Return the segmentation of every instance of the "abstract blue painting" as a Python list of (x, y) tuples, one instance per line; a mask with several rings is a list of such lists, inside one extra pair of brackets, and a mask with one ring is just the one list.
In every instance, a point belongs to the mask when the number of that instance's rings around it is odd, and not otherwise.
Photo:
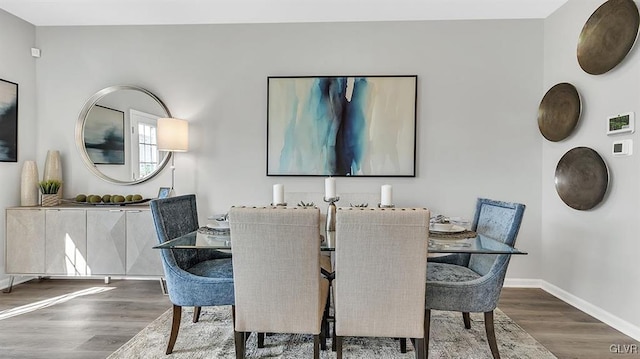
[(396, 176), (415, 177), (417, 75), (405, 76), (338, 76), (316, 77), (268, 77), (267, 176)]
[(0, 80), (0, 162), (17, 162), (18, 138), (17, 129), (18, 131), (18, 84), (4, 80)]

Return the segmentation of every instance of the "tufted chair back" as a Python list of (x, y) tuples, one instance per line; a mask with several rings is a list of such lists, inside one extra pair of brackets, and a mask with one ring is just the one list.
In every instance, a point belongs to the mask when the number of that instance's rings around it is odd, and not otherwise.
[(328, 287), (328, 282), (320, 276), (320, 237), (318, 232), (320, 213), (318, 208), (288, 207), (232, 207), (229, 213), (229, 218), (233, 248), (233, 259), (236, 309), (235, 318), (235, 330), (239, 332), (258, 332), (319, 334)]
[(367, 208), (345, 208), (337, 210), (336, 231), (335, 265), (336, 275), (334, 288), (338, 358), (341, 352), (341, 337), (348, 336), (415, 338), (423, 344), (424, 334), (425, 290), (428, 243), (429, 211), (423, 208), (397, 208), (393, 209)]

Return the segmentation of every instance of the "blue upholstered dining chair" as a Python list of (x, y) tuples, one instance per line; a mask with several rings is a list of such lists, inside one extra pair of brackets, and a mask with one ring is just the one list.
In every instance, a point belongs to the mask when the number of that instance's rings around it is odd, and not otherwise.
[[(198, 322), (201, 306), (222, 306), (234, 304), (234, 287), (231, 255), (214, 250), (202, 249), (161, 249), (161, 254), (169, 297), (173, 305), (173, 316), (171, 332), (167, 347), (166, 354), (172, 353), (179, 329), (183, 306), (194, 306), (194, 312), (193, 323)], [(195, 194), (152, 200), (150, 206), (159, 242), (162, 243), (199, 229)]]
[[(431, 310), (454, 311), (462, 312), (465, 328), (470, 329), (470, 312), (484, 312), (485, 329), (489, 345), (494, 359), (500, 359), (494, 330), (493, 311), (497, 306), (510, 258), (509, 254), (492, 255), (488, 254), (472, 254), (466, 257), (452, 257), (458, 264), (448, 263), (428, 262), (427, 267), (426, 302), (426, 343), (428, 347), (429, 325)], [(472, 227), (477, 233), (490, 237), (509, 245), (514, 246), (524, 213), (525, 205), (516, 203), (511, 203), (479, 198), (477, 202), (476, 211)]]

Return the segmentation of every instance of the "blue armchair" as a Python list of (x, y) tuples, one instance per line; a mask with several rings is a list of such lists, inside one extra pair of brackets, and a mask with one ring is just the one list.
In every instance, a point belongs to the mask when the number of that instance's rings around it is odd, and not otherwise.
[[(194, 306), (194, 313), (193, 322), (198, 322), (201, 306), (221, 306), (234, 304), (234, 287), (231, 255), (214, 250), (176, 249), (162, 249), (161, 253), (169, 297), (173, 305), (173, 316), (171, 332), (167, 347), (166, 354), (172, 353), (178, 334), (183, 306)], [(154, 200), (150, 202), (151, 210), (159, 242), (159, 244), (199, 229), (195, 194), (181, 196)]]
[[(497, 306), (510, 258), (508, 254), (495, 255), (483, 254), (473, 254), (466, 257), (451, 257), (455, 263), (429, 262), (427, 266), (426, 307), (426, 343), (428, 347), (429, 325), (431, 310), (456, 311), (462, 312), (465, 328), (470, 329), (470, 312), (484, 312), (485, 328), (490, 348), (494, 359), (500, 358), (494, 331), (493, 311)], [(525, 208), (523, 204), (503, 202), (480, 198), (477, 202), (475, 217), (473, 223), (473, 228), (476, 232), (500, 241), (511, 246), (515, 244)]]

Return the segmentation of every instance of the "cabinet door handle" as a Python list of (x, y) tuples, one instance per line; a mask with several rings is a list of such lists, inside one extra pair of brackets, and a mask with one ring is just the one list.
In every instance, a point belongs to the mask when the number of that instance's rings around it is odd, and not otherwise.
[(130, 210), (127, 212), (132, 213), (139, 213), (142, 211), (140, 210)]
[(116, 209), (110, 209), (109, 212), (121, 212), (124, 210)]

